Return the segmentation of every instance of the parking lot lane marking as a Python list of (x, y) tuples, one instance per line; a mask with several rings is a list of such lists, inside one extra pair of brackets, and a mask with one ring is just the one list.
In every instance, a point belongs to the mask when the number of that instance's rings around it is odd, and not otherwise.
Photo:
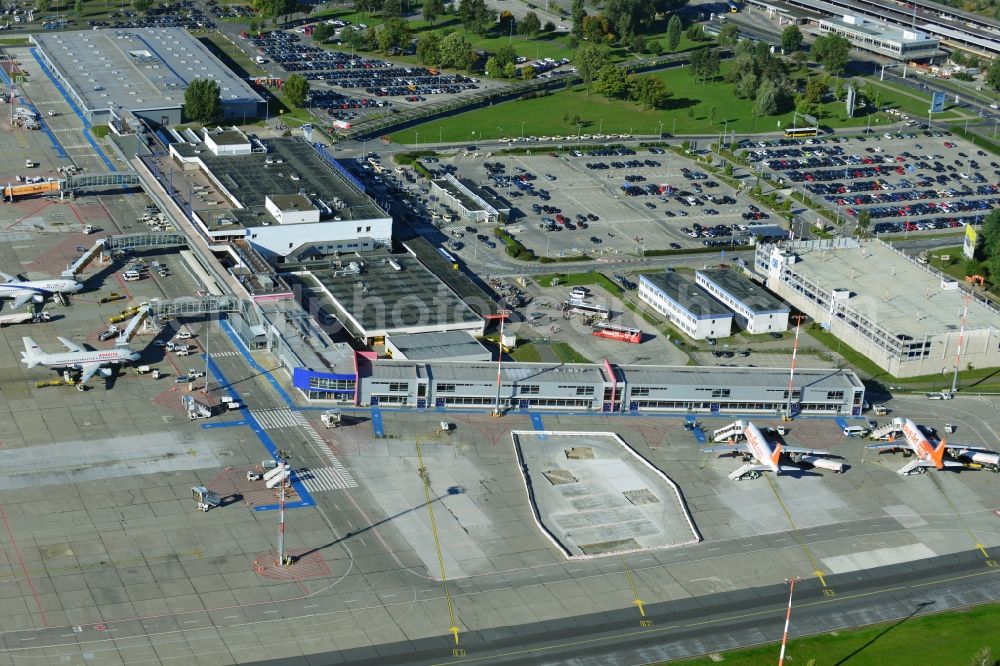
[[(531, 420), (534, 430), (541, 432), (545, 430), (544, 425), (542, 421), (541, 415), (537, 413), (532, 413), (530, 416)], [(539, 439), (546, 439), (546, 435), (539, 435)]]
[(423, 492), (428, 511), (432, 534), (435, 544), (441, 579), (447, 605), (450, 623), (448, 630), (454, 637), (455, 646), (459, 644), (459, 635), (460, 631), (457, 625), (454, 607), (448, 584), (442, 549), (433, 508), (433, 500), (430, 487), (430, 477), (424, 464), (420, 447), (419, 438), (417, 436), (415, 444), (418, 460), (418, 472), (423, 483)]
[(796, 525), (788, 507), (780, 495), (777, 485), (771, 476), (764, 474), (779, 504), (786, 517), (791, 528), (790, 536), (797, 542), (809, 561), (812, 567), (812, 572), (820, 581), (825, 591), (828, 589), (821, 569), (817, 560), (805, 542)]

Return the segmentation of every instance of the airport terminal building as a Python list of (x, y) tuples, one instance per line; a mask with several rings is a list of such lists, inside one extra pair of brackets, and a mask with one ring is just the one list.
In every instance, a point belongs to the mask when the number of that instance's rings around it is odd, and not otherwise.
[[(861, 242), (851, 237), (759, 246), (755, 256), (755, 270), (766, 277), (767, 287), (844, 342), (896, 377), (949, 374), (954, 370), (957, 354), (961, 351), (960, 369), (1000, 367), (1000, 309), (977, 298), (954, 280), (877, 240)], [(961, 317), (967, 301), (967, 317)]]
[(79, 110), (91, 125), (108, 124), (113, 116), (120, 118), (126, 111), (154, 125), (175, 125), (181, 123), (185, 89), (193, 79), (211, 79), (219, 84), (222, 114), (225, 119), (253, 119), (264, 115), (265, 101), (252, 87), (219, 61), (204, 45), (183, 28), (166, 27), (162, 28), (116, 28), (31, 34), (30, 38), (36, 47), (38, 60), (64, 88)]
[(860, 415), (864, 399), (864, 386), (852, 370), (802, 369), (796, 372), (790, 402), (788, 394), (789, 371), (785, 368), (693, 367), (600, 364), (503, 363), (498, 387), (498, 365), (494, 362), (417, 362), (382, 359), (369, 352), (357, 352), (353, 366), (334, 373), (296, 367), (292, 383), (310, 400), (360, 406), (380, 405), (424, 409), (473, 408), (490, 409), (496, 406), (498, 392), (501, 410), (554, 409), (600, 412), (705, 414), (728, 413), (778, 415), (791, 407), (793, 414)]

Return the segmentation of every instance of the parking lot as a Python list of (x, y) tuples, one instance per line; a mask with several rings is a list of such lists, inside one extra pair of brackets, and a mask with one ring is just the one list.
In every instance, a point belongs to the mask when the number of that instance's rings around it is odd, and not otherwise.
[(258, 63), (273, 62), (289, 73), (299, 73), (313, 83), (308, 104), (310, 108), (326, 113), (332, 120), (349, 121), (358, 120), (367, 110), (398, 105), (405, 107), (425, 103), (430, 99), (477, 90), (482, 85), (478, 79), (459, 74), (445, 73), (418, 65), (398, 64), (383, 59), (364, 57), (343, 51), (329, 50), (308, 43), (306, 34), (291, 30), (269, 32), (259, 37), (242, 33), (250, 52)]
[(762, 141), (744, 140), (738, 144), (751, 162), (761, 164), (778, 178), (810, 195), (813, 199), (838, 212), (840, 219), (856, 219), (862, 211), (868, 211), (872, 221), (871, 230), (875, 233), (909, 232), (960, 227), (966, 223), (979, 224), (985, 215), (1000, 203), (998, 180), (1000, 165), (984, 152), (942, 131), (874, 133), (867, 136)]
[[(430, 166), (437, 173), (449, 169), (512, 205), (511, 223), (505, 228), (540, 256), (639, 254), (648, 249), (675, 249), (710, 246), (724, 247), (747, 242), (753, 226), (775, 221), (726, 184), (715, 181), (691, 161), (658, 148), (635, 149), (599, 149), (585, 153), (475, 157), (469, 150)], [(460, 232), (464, 224), (458, 223), (451, 231)]]

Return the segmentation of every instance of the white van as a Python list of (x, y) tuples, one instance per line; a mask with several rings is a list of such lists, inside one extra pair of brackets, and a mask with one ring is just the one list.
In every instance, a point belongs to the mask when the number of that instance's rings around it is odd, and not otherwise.
[(174, 337), (174, 339), (183, 340), (189, 339), (193, 336), (189, 331), (185, 330), (180, 330)]
[(586, 298), (588, 291), (586, 288), (581, 287), (577, 286), (579, 287), (574, 287), (570, 293), (570, 298), (581, 299)]
[(257, 56), (255, 61), (259, 64), (263, 64), (267, 63), (267, 59), (262, 56)]
[(869, 430), (863, 427), (854, 425), (855, 426), (845, 426), (843, 429), (843, 435), (846, 437), (862, 437), (868, 434)]
[(122, 278), (126, 281), (137, 281), (141, 279), (141, 275), (138, 271), (132, 270), (128, 270), (121, 274)]

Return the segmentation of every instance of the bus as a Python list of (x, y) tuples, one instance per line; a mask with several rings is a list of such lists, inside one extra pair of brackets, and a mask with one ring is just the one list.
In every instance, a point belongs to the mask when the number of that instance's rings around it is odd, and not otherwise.
[(597, 318), (606, 321), (610, 318), (610, 312), (608, 308), (600, 305), (598, 305), (579, 299), (570, 298), (564, 302), (562, 308), (564, 312), (576, 313)]
[(804, 127), (796, 128), (786, 128), (783, 135), (787, 138), (792, 138), (815, 137), (818, 133), (818, 127)]
[(730, 1), (729, 3), (728, 1), (728, 8), (730, 13), (738, 13), (739, 9), (735, 2)]
[(639, 344), (642, 340), (642, 333), (640, 329), (613, 324), (603, 323), (597, 323), (592, 330), (592, 335), (609, 339), (622, 341), (634, 344)]

